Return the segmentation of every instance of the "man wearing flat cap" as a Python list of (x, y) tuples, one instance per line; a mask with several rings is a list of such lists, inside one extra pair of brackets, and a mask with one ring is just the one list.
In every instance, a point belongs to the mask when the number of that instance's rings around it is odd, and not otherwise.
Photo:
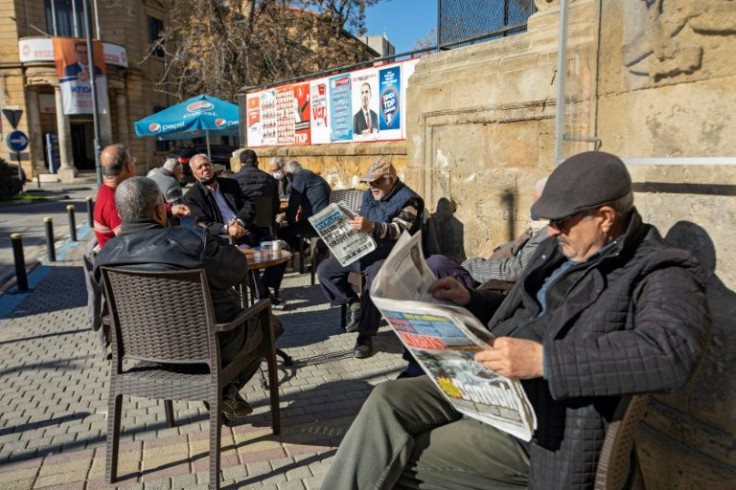
[(178, 182), (182, 181), (184, 176), (182, 164), (178, 160), (178, 155), (167, 155), (161, 168), (155, 169), (148, 173), (148, 177), (156, 182), (159, 188), (164, 196), (165, 202), (173, 205), (177, 205), (182, 203), (183, 194), (181, 186)]
[[(373, 279), (403, 231), (416, 232), (420, 227), (424, 203), (422, 199), (411, 189), (398, 179), (396, 171), (391, 161), (386, 158), (381, 158), (371, 166), (368, 173), (362, 180), (370, 185), (370, 189), (365, 192), (358, 215), (350, 221), (351, 228), (371, 234), (377, 244), (376, 250), (347, 266), (343, 266), (333, 257), (324, 260), (317, 269), (321, 287), (332, 306), (347, 304), (350, 317), (346, 327), (346, 331), (359, 331), (354, 350), (354, 357), (361, 359), (369, 357), (373, 354), (372, 338), (378, 331), (380, 315), (370, 298), (369, 291)], [(362, 272), (365, 276), (365, 286), (359, 298), (347, 280), (348, 276), (351, 271)]]
[(502, 301), (492, 292), (468, 289), (452, 278), (442, 278), (430, 287), (431, 295), (464, 306), (486, 324), (495, 337), (491, 346), (475, 354), (475, 361), (508, 378), (520, 380), (539, 421), (530, 443), (457, 412), (426, 376), (385, 382), (375, 388), (343, 440), (322, 488), (518, 488), (574, 490), (592, 488), (603, 439), (616, 409), (627, 403), (631, 394), (678, 389), (685, 384), (693, 372), (706, 344), (710, 324), (701, 269), (689, 253), (667, 245), (653, 226), (644, 223), (633, 205), (631, 178), (619, 157), (601, 152), (586, 152), (567, 159), (553, 171), (539, 200), (532, 207), (532, 215), (549, 220), (547, 239), (541, 243), (516, 285)]

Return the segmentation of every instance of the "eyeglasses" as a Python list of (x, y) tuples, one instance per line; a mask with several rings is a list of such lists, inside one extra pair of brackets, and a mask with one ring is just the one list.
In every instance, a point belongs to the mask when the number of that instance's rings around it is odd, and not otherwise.
[(391, 178), (390, 177), (385, 175), (381, 177), (380, 177), (373, 181), (368, 183), (371, 187), (378, 187), (382, 183), (387, 181)]
[(548, 225), (562, 233), (566, 234), (570, 232), (571, 228), (583, 219), (595, 215), (600, 208), (599, 207), (589, 209), (580, 211), (574, 214), (555, 220), (549, 220)]
[[(569, 232), (571, 228), (585, 216), (589, 213), (583, 211), (559, 219), (553, 220), (549, 220), (548, 225), (560, 232), (565, 233)], [(577, 217), (581, 218), (576, 221), (574, 221)]]

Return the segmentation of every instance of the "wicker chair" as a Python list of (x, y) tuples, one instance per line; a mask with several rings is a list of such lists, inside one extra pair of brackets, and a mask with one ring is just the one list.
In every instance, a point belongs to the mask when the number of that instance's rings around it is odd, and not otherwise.
[(635, 440), (639, 426), (645, 415), (648, 405), (648, 395), (640, 394), (622, 398), (607, 431), (598, 461), (594, 489), (599, 490), (641, 490), (645, 488), (635, 451)]
[[(109, 404), (107, 438), (106, 481), (111, 484), (116, 480), (121, 422), (122, 395), (164, 399), (168, 424), (173, 424), (172, 400), (205, 400), (210, 406), (210, 488), (219, 488), (221, 417), (221, 394), (224, 386), (255, 361), (265, 357), (268, 362), (272, 429), (274, 434), (280, 433), (280, 419), (274, 333), (271, 329), (269, 300), (260, 300), (253, 308), (245, 309), (228, 323), (216, 324), (208, 283), (204, 270), (186, 270), (146, 271), (101, 267), (105, 297), (109, 305), (113, 353), (109, 389)], [(217, 334), (229, 331), (243, 324), (247, 325), (247, 340), (242, 352), (223, 367)], [(184, 309), (174, 305), (188, 305)], [(132, 365), (124, 361), (138, 361)], [(163, 310), (162, 305), (173, 305)]]

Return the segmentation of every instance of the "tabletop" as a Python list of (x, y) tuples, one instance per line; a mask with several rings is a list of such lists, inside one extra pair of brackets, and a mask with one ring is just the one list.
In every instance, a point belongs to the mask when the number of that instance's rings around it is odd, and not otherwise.
[(248, 260), (248, 270), (258, 270), (288, 262), (292, 258), (292, 253), (285, 250), (281, 250), (275, 254), (269, 251), (262, 251), (250, 249), (244, 253)]

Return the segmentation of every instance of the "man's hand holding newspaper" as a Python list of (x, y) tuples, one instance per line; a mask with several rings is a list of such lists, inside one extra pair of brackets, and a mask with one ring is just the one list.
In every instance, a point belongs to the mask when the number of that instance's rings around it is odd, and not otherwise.
[[(458, 411), (510, 433), (529, 442), (536, 427), (536, 417), (518, 379), (541, 376), (541, 372), (527, 369), (529, 365), (536, 366), (536, 348), (527, 344), (539, 344), (521, 339), (503, 338), (496, 339), (473, 315), (456, 304), (467, 305), (471, 298), (467, 290), (452, 279), (437, 280), (427, 266), (421, 248), (421, 233), (410, 236), (405, 233), (398, 241), (373, 282), (371, 296), (375, 304), (403, 342), (437, 386)], [(518, 359), (530, 355), (532, 362), (508, 363), (509, 359)], [(541, 371), (541, 356), (538, 365)]]
[(358, 215), (350, 210), (342, 203), (331, 203), (321, 211), (308, 219), (330, 251), (343, 267), (348, 265), (376, 249), (376, 243), (369, 234), (372, 222)]

